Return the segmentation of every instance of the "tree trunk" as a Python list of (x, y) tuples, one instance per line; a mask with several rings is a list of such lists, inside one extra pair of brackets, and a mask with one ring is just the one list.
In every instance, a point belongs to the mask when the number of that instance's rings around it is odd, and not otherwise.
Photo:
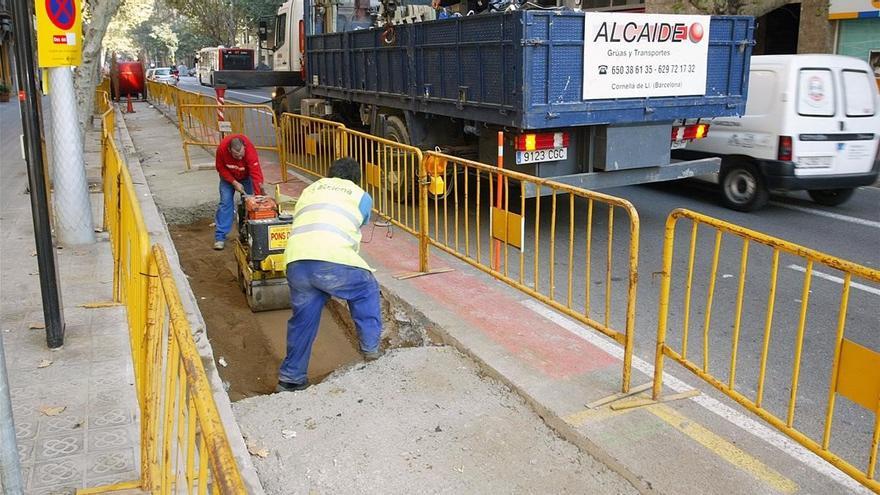
[(100, 59), (102, 51), (102, 43), (109, 24), (120, 5), (122, 0), (90, 0), (90, 21), (84, 28), (82, 62), (75, 74), (74, 85), (78, 109), (78, 117), (81, 134), (84, 140), (87, 126), (90, 125), (95, 103), (95, 90), (100, 78)]

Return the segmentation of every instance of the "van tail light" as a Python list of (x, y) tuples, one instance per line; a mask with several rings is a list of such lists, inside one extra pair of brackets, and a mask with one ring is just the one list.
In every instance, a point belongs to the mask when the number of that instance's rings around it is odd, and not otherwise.
[(709, 128), (709, 124), (694, 124), (696, 125), (677, 126), (673, 126), (671, 132), (671, 141), (691, 141), (704, 138), (708, 135)]
[(778, 153), (777, 158), (781, 161), (792, 161), (792, 140), (791, 136), (780, 136), (778, 143)]
[(555, 133), (534, 133), (518, 135), (515, 139), (515, 149), (518, 151), (530, 151), (568, 147), (569, 143), (569, 134), (564, 132), (557, 132)]

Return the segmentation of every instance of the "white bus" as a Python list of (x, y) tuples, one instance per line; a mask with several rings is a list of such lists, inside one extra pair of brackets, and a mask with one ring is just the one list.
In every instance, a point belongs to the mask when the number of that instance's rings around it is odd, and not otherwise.
[(200, 49), (198, 56), (198, 78), (201, 85), (214, 86), (214, 72), (225, 70), (254, 70), (254, 50), (241, 48), (228, 48), (220, 46), (218, 47), (211, 47)]

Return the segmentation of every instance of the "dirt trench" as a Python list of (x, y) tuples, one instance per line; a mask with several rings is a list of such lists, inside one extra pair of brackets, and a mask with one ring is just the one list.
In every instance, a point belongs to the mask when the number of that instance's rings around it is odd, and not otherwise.
[[(211, 219), (203, 219), (191, 224), (169, 226), (183, 269), (189, 280), (203, 316), (221, 377), (228, 385), (228, 394), (233, 402), (248, 397), (272, 393), (277, 382), (278, 368), (286, 352), (286, 323), (291, 314), (290, 309), (257, 313), (251, 312), (236, 279), (236, 262), (229, 243), (224, 251), (214, 251), (212, 247), (214, 230)], [(317, 339), (314, 346), (308, 372), (310, 381), (316, 383), (338, 368), (362, 360), (355, 339), (345, 326), (340, 324), (329, 306), (324, 311)], [(221, 357), (226, 366), (220, 363)]]
[[(278, 368), (286, 353), (286, 324), (291, 314), (289, 309), (256, 313), (251, 312), (237, 281), (235, 259), (229, 242), (225, 251), (212, 250), (214, 230), (212, 219), (200, 219), (188, 224), (171, 224), (169, 229), (184, 272), (188, 278), (204, 319), (222, 380), (226, 383), (230, 400), (237, 401), (244, 398), (272, 393), (277, 383)], [(313, 348), (308, 371), (310, 383), (318, 383), (335, 371), (363, 361), (358, 349), (356, 333), (345, 303), (331, 299), (323, 313), (318, 335)], [(381, 348), (386, 349), (430, 345), (437, 340), (420, 326), (412, 324), (405, 311), (382, 294), (383, 330)], [(229, 237), (233, 239), (236, 234), (234, 230)], [(221, 357), (226, 365), (220, 363)]]

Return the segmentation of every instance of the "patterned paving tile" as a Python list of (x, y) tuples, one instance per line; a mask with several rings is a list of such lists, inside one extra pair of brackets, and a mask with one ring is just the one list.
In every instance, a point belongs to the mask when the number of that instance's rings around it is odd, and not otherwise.
[(44, 416), (39, 419), (40, 426), (39, 433), (40, 437), (83, 430), (86, 424), (87, 420), (84, 408), (76, 408), (66, 410), (58, 416)]
[(107, 408), (97, 409), (91, 412), (89, 416), (89, 429), (126, 425), (131, 424), (132, 420), (132, 410), (125, 407), (111, 407)]
[(105, 478), (113, 475), (131, 472), (136, 469), (133, 452), (131, 449), (113, 451), (92, 453), (88, 455), (86, 474), (86, 479), (88, 480)]
[(33, 468), (33, 472), (31, 482), (32, 489), (52, 487), (58, 485), (81, 487), (83, 482), (86, 460), (81, 456), (74, 456), (74, 457), (58, 459), (35, 464)]
[(50, 460), (54, 460), (78, 454), (84, 451), (84, 434), (81, 430), (80, 432), (71, 432), (61, 435), (41, 438), (37, 440), (35, 447), (36, 461), (38, 462)]
[(14, 420), (16, 433), (16, 438), (20, 441), (30, 440), (36, 437), (38, 430), (38, 421), (36, 417), (32, 415), (24, 415), (20, 416), (14, 416)]
[(34, 450), (34, 442), (29, 440), (17, 440), (17, 447), (19, 456), (19, 460), (21, 464), (30, 464), (34, 460), (33, 456)]
[(133, 427), (129, 426), (119, 427), (100, 429), (93, 429), (88, 432), (88, 438), (87, 447), (89, 452), (93, 452), (105, 450), (118, 450), (132, 447), (136, 444), (138, 439), (137, 432)]
[(38, 490), (30, 490), (26, 491), (26, 494), (31, 495), (75, 495), (76, 491), (80, 487), (76, 485), (58, 485), (58, 486), (36, 489)]

